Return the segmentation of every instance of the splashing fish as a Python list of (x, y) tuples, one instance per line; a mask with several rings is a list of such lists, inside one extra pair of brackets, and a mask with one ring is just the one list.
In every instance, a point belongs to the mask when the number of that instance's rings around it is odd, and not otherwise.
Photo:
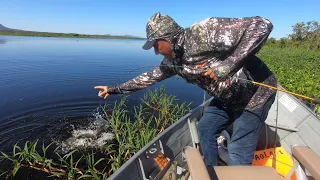
[(110, 132), (108, 132), (108, 128), (109, 126), (106, 120), (101, 117), (100, 115), (96, 115), (96, 120), (92, 123), (90, 123), (87, 127), (78, 129), (74, 129), (71, 133), (71, 137), (62, 142), (61, 143), (61, 149), (63, 153), (66, 153), (73, 150), (78, 149), (82, 150), (94, 148), (101, 148), (105, 146), (107, 144), (114, 138), (114, 134)]

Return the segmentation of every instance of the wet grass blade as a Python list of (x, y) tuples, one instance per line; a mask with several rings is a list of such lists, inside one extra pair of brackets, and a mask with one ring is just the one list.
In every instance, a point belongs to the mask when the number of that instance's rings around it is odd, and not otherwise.
[(91, 169), (89, 169), (90, 172), (95, 179), (98, 180), (100, 179), (96, 173)]
[(1, 152), (2, 156), (0, 157), (6, 159), (13, 161), (15, 160), (15, 158), (6, 154), (6, 153)]
[(97, 162), (94, 163), (94, 167), (100, 163), (101, 162), (105, 160), (104, 158), (100, 158)]
[(17, 150), (20, 152), (22, 150), (16, 143), (13, 148), (13, 155), (14, 157), (18, 155), (20, 154), (17, 154)]
[(47, 177), (62, 177), (67, 175), (64, 173), (54, 173), (54, 174)]
[(16, 166), (12, 171), (12, 176), (15, 176), (21, 166)]
[(4, 171), (0, 170), (0, 174), (1, 172), (0, 177), (6, 174), (8, 171)]

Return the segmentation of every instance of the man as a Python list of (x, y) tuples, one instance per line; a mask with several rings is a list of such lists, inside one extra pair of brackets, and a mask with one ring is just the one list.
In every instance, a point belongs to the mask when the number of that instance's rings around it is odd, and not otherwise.
[(207, 108), (203, 116), (200, 120), (198, 126), (201, 150), (204, 156), (204, 161), (207, 166), (213, 166), (217, 165), (217, 138), (220, 134), (229, 124), (233, 123), (233, 133), (228, 147), (229, 155), (229, 165), (250, 165), (252, 161), (258, 139), (260, 130), (267, 116), (269, 110), (275, 98), (275, 92), (269, 89), (256, 86), (243, 80), (243, 79), (261, 82), (269, 85), (276, 86), (276, 78), (264, 63), (255, 55), (262, 47), (273, 28), (272, 22), (260, 17), (234, 18), (208, 18), (185, 29), (181, 27), (169, 16), (156, 13), (150, 19), (147, 24), (146, 31), (148, 39), (143, 48), (147, 50), (154, 47), (155, 53), (165, 56), (160, 65), (151, 71), (142, 74), (122, 84), (110, 87), (104, 86), (95, 86), (99, 91), (98, 96), (106, 98), (110, 94), (123, 93), (127, 93), (142, 89), (176, 74), (206, 90), (214, 99)]

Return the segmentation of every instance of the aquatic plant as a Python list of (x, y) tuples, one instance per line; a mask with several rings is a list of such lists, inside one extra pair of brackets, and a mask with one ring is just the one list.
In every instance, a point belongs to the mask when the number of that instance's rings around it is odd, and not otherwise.
[[(88, 154), (82, 153), (82, 156), (78, 158), (74, 157), (76, 150), (70, 152), (64, 155), (59, 154), (55, 148), (54, 154), (58, 157), (54, 163), (54, 159), (47, 156), (48, 150), (52, 143), (46, 146), (42, 143), (42, 151), (37, 150), (39, 146), (38, 141), (31, 142), (27, 141), (23, 148), (22, 148), (14, 144), (12, 156), (2, 152), (1, 151), (2, 156), (1, 157), (2, 160), (6, 159), (12, 162), (12, 168), (9, 170), (2, 173), (1, 176), (6, 176), (6, 178), (14, 177), (21, 168), (25, 168), (30, 170), (34, 170), (48, 174), (48, 177), (64, 177), (64, 179), (73, 179), (77, 176), (77, 179), (87, 178), (106, 179), (107, 175), (107, 172), (97, 170), (96, 167), (98, 164), (105, 160), (104, 158), (95, 159), (94, 153)], [(85, 161), (86, 165), (84, 169), (78, 165), (80, 161)]]
[[(153, 91), (149, 90), (144, 96), (138, 106), (134, 106), (133, 111), (129, 111), (126, 105), (126, 97), (123, 97), (119, 102), (115, 102), (111, 109), (109, 104), (104, 106), (105, 119), (109, 125), (107, 131), (114, 132), (114, 138), (111, 143), (105, 145), (104, 149), (91, 149), (91, 152), (87, 152), (78, 150), (74, 150), (66, 154), (62, 154), (58, 145), (52, 152), (48, 153), (48, 149), (52, 148), (52, 143), (46, 146), (44, 144), (40, 147), (38, 141), (30, 142), (26, 142), (23, 148), (15, 144), (11, 155), (1, 152), (1, 159), (11, 163), (11, 168), (7, 171), (0, 172), (1, 176), (4, 176), (8, 178), (13, 177), (23, 168), (47, 174), (48, 177), (53, 177), (65, 179), (105, 179), (129, 159), (144, 146), (154, 138), (166, 128), (192, 110), (189, 107), (191, 103), (187, 104), (186, 102), (179, 103), (175, 96), (166, 94), (164, 86)], [(50, 156), (47, 154), (53, 154)]]

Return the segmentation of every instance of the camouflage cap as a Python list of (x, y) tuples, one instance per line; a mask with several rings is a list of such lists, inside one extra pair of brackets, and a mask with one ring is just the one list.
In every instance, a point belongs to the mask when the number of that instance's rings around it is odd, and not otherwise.
[(157, 39), (162, 39), (172, 37), (182, 29), (182, 27), (177, 24), (170, 16), (166, 15), (162, 15), (158, 12), (159, 13), (154, 14), (149, 20), (146, 26), (147, 41), (142, 48), (146, 50), (151, 49)]

